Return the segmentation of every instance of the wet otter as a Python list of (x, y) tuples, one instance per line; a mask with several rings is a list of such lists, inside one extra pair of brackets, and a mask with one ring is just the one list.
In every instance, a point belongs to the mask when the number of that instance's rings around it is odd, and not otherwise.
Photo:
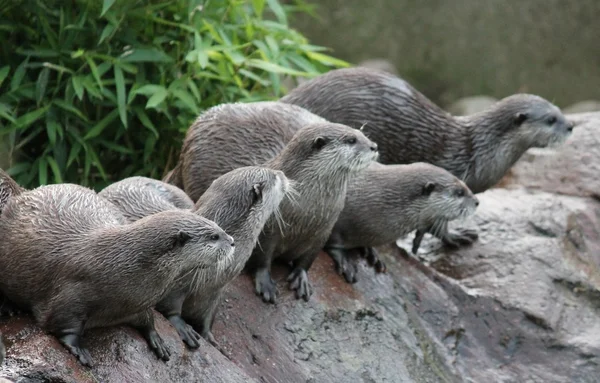
[(173, 210), (155, 214), (124, 226), (116, 208), (91, 190), (74, 184), (59, 184), (44, 186), (12, 196), (5, 205), (0, 220), (0, 289), (11, 302), (32, 313), (40, 326), (57, 337), (62, 344), (85, 365), (91, 365), (90, 354), (79, 343), (85, 329), (128, 323), (138, 329), (159, 358), (168, 361), (170, 353), (155, 329), (151, 307), (163, 297), (182, 274), (198, 275), (202, 269), (219, 268), (230, 261), (233, 254), (233, 239), (212, 221), (190, 212)]
[(335, 225), (324, 249), (335, 261), (339, 273), (344, 275), (346, 281), (352, 283), (356, 281), (356, 264), (348, 261), (346, 254), (347, 250), (357, 249), (368, 257), (370, 264), (377, 265), (380, 271), (386, 267), (379, 259), (375, 247), (391, 243), (415, 230), (421, 232), (429, 230), (437, 234), (445, 232), (447, 223), (452, 220), (468, 216), (474, 212), (478, 204), (478, 200), (464, 183), (447, 171), (431, 164), (418, 162), (404, 165), (384, 165), (376, 162), (349, 182), (344, 209)]
[[(529, 148), (561, 145), (571, 133), (573, 126), (555, 105), (538, 96), (527, 94), (517, 94), (504, 98), (485, 111), (467, 116), (455, 117), (444, 111), (406, 82), (390, 73), (374, 69), (356, 67), (332, 70), (302, 84), (282, 98), (280, 102), (298, 105), (330, 121), (344, 124), (362, 130), (365, 135), (377, 143), (380, 149), (380, 162), (386, 164), (404, 164), (416, 162), (427, 162), (445, 169), (466, 183), (473, 193), (482, 192), (498, 183), (505, 173), (521, 156)], [(445, 244), (452, 247), (469, 244), (477, 239), (477, 232), (463, 230), (444, 234)]]
[(215, 178), (237, 167), (262, 164), (268, 168), (280, 170), (294, 182), (295, 195), (286, 195), (279, 208), (284, 225), (278, 225), (275, 218), (271, 217), (265, 226), (247, 266), (254, 275), (256, 292), (266, 302), (274, 303), (277, 290), (270, 273), (271, 262), (275, 259), (293, 263), (293, 269), (288, 278), (291, 288), (296, 291), (296, 298), (308, 300), (312, 292), (308, 279), (307, 272), (326, 240), (343, 206), (348, 179), (366, 168), (377, 156), (377, 146), (358, 131), (340, 124), (330, 123), (298, 107), (274, 102), (224, 104), (210, 109), (196, 120), (186, 134), (179, 161), (171, 175), (170, 181), (180, 180), (185, 191), (193, 199), (197, 198)]
[[(192, 348), (198, 347), (199, 335), (184, 322), (189, 322), (199, 331), (202, 336), (214, 345), (218, 346), (211, 332), (212, 325), (223, 288), (241, 272), (255, 245), (259, 234), (268, 219), (276, 210), (289, 188), (289, 182), (283, 172), (255, 166), (237, 168), (217, 178), (195, 205), (185, 195), (195, 212), (215, 222), (235, 239), (236, 247), (232, 263), (217, 272), (204, 276), (196, 291), (192, 291), (190, 286), (175, 290), (157, 305), (158, 310), (166, 316), (177, 329), (184, 342)], [(110, 185), (99, 193), (124, 211), (132, 222), (155, 212), (179, 208), (170, 202), (173, 198), (172, 193), (184, 200), (180, 193), (184, 192), (172, 185), (167, 185), (160, 181), (142, 177), (131, 177)]]

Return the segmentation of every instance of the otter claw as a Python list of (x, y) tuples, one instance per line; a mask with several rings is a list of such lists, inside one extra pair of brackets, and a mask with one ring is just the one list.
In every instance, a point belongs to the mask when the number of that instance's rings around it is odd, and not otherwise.
[(478, 235), (476, 231), (472, 230), (465, 230), (467, 229), (456, 232), (450, 232), (445, 235), (442, 239), (443, 244), (447, 247), (454, 248), (458, 248), (462, 246), (470, 245), (478, 239)]
[(382, 273), (386, 272), (387, 268), (384, 262), (380, 260), (378, 252), (372, 247), (368, 247), (361, 250), (361, 255), (366, 258), (367, 262), (370, 266), (374, 268), (377, 273)]
[(213, 335), (211, 331), (205, 331), (202, 335), (203, 338), (209, 342), (213, 346), (218, 348), (219, 346), (218, 342), (216, 340)]
[(199, 341), (201, 337), (198, 333), (179, 316), (175, 315), (170, 317), (169, 320), (174, 327), (177, 331), (180, 337), (185, 344), (189, 347), (193, 349), (198, 348), (200, 345)]
[(158, 357), (160, 359), (164, 361), (169, 361), (171, 353), (160, 336), (158, 334), (156, 331), (153, 331), (148, 334), (148, 342), (151, 348), (155, 353)]
[(325, 250), (333, 260), (337, 274), (343, 276), (346, 282), (352, 284), (357, 282), (357, 264), (351, 260), (349, 258), (344, 250), (336, 248), (329, 248)]
[(275, 299), (278, 293), (277, 287), (275, 283), (272, 279), (268, 270), (264, 269), (256, 272), (255, 277), (255, 290), (256, 294), (261, 296), (263, 301), (266, 303), (275, 303)]
[(90, 354), (88, 350), (84, 348), (79, 346), (79, 336), (74, 334), (68, 334), (63, 336), (59, 339), (65, 348), (78, 359), (81, 364), (88, 367), (92, 367), (92, 359)]
[(303, 298), (307, 303), (312, 293), (312, 288), (309, 281), (307, 274), (305, 270), (301, 268), (295, 268), (290, 275), (286, 278), (289, 283), (289, 288), (296, 291), (296, 299)]

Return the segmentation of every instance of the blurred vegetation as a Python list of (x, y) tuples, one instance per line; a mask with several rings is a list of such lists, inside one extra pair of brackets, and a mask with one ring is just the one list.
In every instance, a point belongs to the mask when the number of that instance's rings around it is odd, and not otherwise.
[(49, 183), (71, 182), (100, 189), (108, 183), (133, 175), (142, 175), (159, 178), (174, 165), (186, 130), (196, 116), (208, 107), (224, 102), (268, 100), (280, 97), (282, 76), (312, 77), (333, 67), (349, 65), (324, 53), (325, 48), (312, 45), (300, 34), (288, 26), (288, 19), (297, 12), (307, 13), (311, 10), (300, 0), (284, 6), (277, 0), (186, 0), (182, 1), (120, 0), (14, 0), (0, 3), (0, 140), (7, 141), (8, 150), (18, 158), (7, 171), (26, 188)]

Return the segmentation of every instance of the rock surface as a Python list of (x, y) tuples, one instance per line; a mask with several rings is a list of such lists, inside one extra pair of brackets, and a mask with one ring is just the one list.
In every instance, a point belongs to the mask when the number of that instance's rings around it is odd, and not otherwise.
[(570, 114), (580, 113), (593, 112), (600, 112), (600, 101), (594, 100), (584, 100), (586, 101), (581, 101), (569, 106), (562, 109), (563, 113)]
[[(388, 273), (376, 275), (361, 262), (358, 283), (350, 286), (334, 273), (331, 260), (322, 253), (309, 272), (315, 294), (308, 303), (296, 300), (285, 286), (286, 266), (273, 270), (281, 292), (278, 305), (266, 305), (254, 295), (249, 277), (243, 274), (230, 286), (215, 323), (214, 334), (225, 350), (226, 357), (204, 341), (198, 351), (187, 351), (168, 322), (159, 317), (157, 326), (173, 353), (170, 362), (159, 362), (139, 335), (130, 328), (92, 330), (83, 338), (97, 364), (91, 370), (83, 367), (52, 337), (41, 332), (26, 316), (1, 319), (0, 326), (8, 354), (0, 370), (0, 376), (19, 382), (266, 382), (271, 383), (320, 382), (486, 382), (597, 382), (600, 371), (600, 202), (593, 191), (600, 179), (600, 159), (594, 146), (600, 138), (600, 116), (594, 114), (572, 116), (582, 122), (566, 145), (552, 154), (533, 161), (522, 159), (514, 169), (530, 166), (530, 172), (504, 180), (509, 187), (492, 189), (480, 194), (480, 206), (474, 217), (453, 226), (479, 229), (480, 240), (470, 247), (454, 251), (444, 251), (437, 240), (427, 237), (416, 257), (392, 245), (379, 250), (388, 267)], [(397, 242), (402, 248), (409, 249), (410, 237)]]

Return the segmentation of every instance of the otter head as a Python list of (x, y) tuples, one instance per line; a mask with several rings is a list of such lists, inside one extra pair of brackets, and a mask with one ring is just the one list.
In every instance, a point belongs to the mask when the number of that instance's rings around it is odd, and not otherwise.
[(457, 219), (467, 217), (474, 213), (479, 203), (479, 201), (465, 183), (447, 171), (439, 167), (426, 163), (416, 163), (409, 165), (415, 168), (415, 178), (410, 184), (415, 188), (414, 199), (419, 201), (417, 205), (420, 207), (419, 222), (419, 227), (424, 228), (433, 225), (434, 229), (437, 225)]
[(285, 158), (289, 160), (284, 170), (287, 175), (294, 174), (299, 162), (308, 163), (310, 166), (301, 166), (305, 171), (309, 171), (313, 175), (323, 175), (327, 177), (341, 173), (354, 173), (362, 171), (378, 158), (378, 151), (377, 144), (368, 139), (361, 131), (341, 124), (325, 122), (321, 122), (308, 125), (299, 130), (277, 158)]
[(215, 221), (225, 230), (235, 236), (238, 242), (249, 240), (255, 240), (271, 215), (277, 214), (279, 205), (286, 194), (291, 190), (290, 182), (282, 171), (256, 166), (246, 166), (231, 171), (217, 178), (199, 199), (196, 203), (195, 208), (196, 212)]
[(206, 218), (188, 211), (173, 210), (154, 214), (153, 216), (161, 215), (161, 226), (170, 232), (169, 242), (170, 250), (170, 257), (181, 259), (181, 268), (180, 272), (195, 271), (218, 268), (222, 269), (231, 263), (235, 249), (234, 239), (214, 222)]
[(506, 108), (508, 115), (508, 134), (512, 136), (514, 140), (518, 141), (518, 146), (525, 149), (533, 147), (555, 147), (560, 145), (565, 142), (572, 132), (574, 127), (574, 123), (567, 120), (558, 107), (546, 100), (538, 96), (526, 94), (518, 94), (505, 98), (499, 102), (498, 106)]

